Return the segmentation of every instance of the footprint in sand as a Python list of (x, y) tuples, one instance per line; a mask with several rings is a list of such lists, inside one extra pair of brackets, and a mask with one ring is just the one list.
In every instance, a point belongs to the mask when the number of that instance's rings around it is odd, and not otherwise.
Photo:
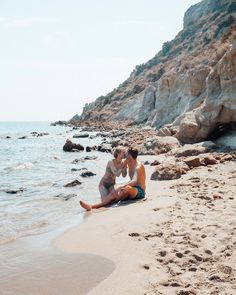
[(184, 255), (180, 252), (177, 252), (176, 255), (178, 258), (183, 258)]
[(165, 257), (167, 255), (167, 251), (163, 250), (164, 251), (160, 251), (159, 253), (161, 257)]

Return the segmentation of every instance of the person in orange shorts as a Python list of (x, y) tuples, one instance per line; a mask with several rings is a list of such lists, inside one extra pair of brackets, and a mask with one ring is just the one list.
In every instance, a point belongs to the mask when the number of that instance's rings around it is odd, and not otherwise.
[(93, 209), (97, 209), (108, 205), (112, 203), (117, 202), (128, 199), (133, 200), (137, 200), (145, 198), (146, 182), (146, 175), (145, 168), (143, 164), (137, 160), (138, 154), (138, 150), (130, 148), (127, 153), (127, 158), (126, 160), (128, 168), (129, 175), (131, 180), (126, 184), (120, 187), (114, 192), (108, 195), (106, 199), (100, 203), (91, 205), (85, 202), (81, 201), (80, 200), (80, 204), (85, 210), (90, 211)]

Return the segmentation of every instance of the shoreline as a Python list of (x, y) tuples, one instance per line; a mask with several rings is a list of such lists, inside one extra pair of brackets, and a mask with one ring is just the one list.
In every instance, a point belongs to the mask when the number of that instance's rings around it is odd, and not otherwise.
[[(236, 242), (235, 238), (236, 228), (235, 213), (236, 209), (235, 196), (236, 161), (232, 160), (222, 163), (197, 167), (189, 171), (178, 179), (159, 181), (150, 180), (154, 167), (150, 165), (146, 166), (147, 176), (147, 200), (96, 210), (92, 213), (86, 211), (81, 218), (85, 219), (78, 225), (76, 221), (54, 232), (21, 238), (12, 246), (22, 253), (26, 253), (27, 258), (23, 263), (19, 260), (20, 269), (10, 274), (10, 278), (15, 277), (17, 292), (30, 291), (35, 295), (41, 294), (39, 289), (43, 287), (44, 295), (53, 294), (71, 295), (86, 294), (96, 295), (103, 294), (143, 294), (147, 295), (156, 294), (160, 295), (207, 294), (222, 294), (233, 295), (236, 288), (235, 272)], [(140, 160), (148, 163), (161, 158), (166, 159), (170, 157), (168, 154), (159, 156), (140, 156)], [(2, 284), (6, 292), (12, 288), (11, 279), (2, 277)], [(26, 274), (30, 282), (35, 284), (24, 283)], [(9, 245), (5, 244), (6, 252)], [(38, 289), (32, 289), (35, 285)]]
[[(139, 202), (110, 209), (96, 210), (92, 213), (88, 213), (89, 217), (84, 223), (67, 231), (55, 240), (56, 247), (67, 253), (76, 253), (85, 252), (104, 256), (113, 261), (116, 266), (115, 270), (103, 281), (88, 293), (92, 295), (107, 294), (179, 294), (233, 294), (236, 288), (235, 273), (235, 249), (236, 242), (233, 234), (236, 230), (234, 188), (231, 183), (236, 176), (236, 165), (234, 161), (214, 165), (210, 168), (205, 166), (198, 167), (190, 171), (179, 179), (168, 181), (149, 181), (153, 167), (147, 167), (147, 201)], [(216, 190), (227, 191), (227, 200), (219, 198), (210, 198)], [(143, 156), (141, 160), (157, 159), (157, 156)], [(227, 179), (227, 173), (232, 175), (232, 179)], [(224, 183), (220, 190), (220, 182)]]
[[(117, 206), (110, 208), (103, 208), (89, 212), (85, 212), (86, 220), (81, 224), (70, 229), (60, 236), (55, 239), (54, 245), (60, 250), (66, 253), (76, 253), (85, 252), (103, 256), (113, 261), (116, 266), (115, 270), (99, 285), (89, 292), (89, 294), (118, 294), (142, 294), (145, 290), (145, 284), (150, 274), (145, 270), (145, 265), (151, 262), (152, 257), (148, 255), (142, 247), (138, 250), (137, 245), (133, 245), (132, 238), (128, 235), (132, 232), (140, 231), (143, 226), (142, 222), (144, 217), (151, 222), (149, 216), (143, 216), (143, 208), (149, 209), (154, 204), (151, 200), (155, 193), (155, 189), (148, 181), (147, 188), (147, 200), (141, 201), (125, 205)], [(166, 183), (162, 182), (163, 189), (160, 189), (160, 197), (155, 206), (167, 208), (178, 200), (175, 197), (169, 196), (165, 189)], [(150, 179), (152, 168), (147, 169), (147, 179)], [(144, 156), (142, 160), (154, 159), (155, 157)], [(143, 257), (142, 261), (136, 261), (137, 257)], [(141, 282), (142, 288), (139, 283), (136, 289), (137, 281)], [(140, 217), (139, 221), (135, 222), (138, 216)], [(121, 288), (123, 283), (126, 289)], [(138, 275), (137, 270), (141, 270)]]
[[(104, 257), (87, 253), (78, 253), (74, 254), (62, 252), (54, 246), (53, 240), (77, 224), (78, 227), (83, 223), (83, 217), (81, 213), (80, 224), (78, 225), (78, 217), (71, 220), (70, 224), (45, 233), (28, 236), (23, 237), (13, 242), (0, 245), (1, 274), (0, 278), (1, 292), (2, 295), (15, 294), (52, 295), (50, 294), (64, 295), (66, 294), (71, 295), (86, 294), (109, 275), (115, 267), (112, 261)], [(87, 274), (91, 274), (90, 280)], [(14, 278), (14, 285), (11, 283)]]

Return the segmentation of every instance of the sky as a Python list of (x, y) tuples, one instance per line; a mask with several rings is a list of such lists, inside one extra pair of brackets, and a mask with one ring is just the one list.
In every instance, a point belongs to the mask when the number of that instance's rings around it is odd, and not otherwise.
[(183, 26), (183, 14), (190, 6), (199, 2), (199, 0), (61, 0), (0, 0), (0, 121), (44, 121), (67, 120), (77, 113), (81, 113), (85, 103), (93, 101), (98, 97), (106, 94), (114, 89), (128, 77), (136, 65), (146, 62), (154, 56), (161, 48), (163, 43), (173, 39)]

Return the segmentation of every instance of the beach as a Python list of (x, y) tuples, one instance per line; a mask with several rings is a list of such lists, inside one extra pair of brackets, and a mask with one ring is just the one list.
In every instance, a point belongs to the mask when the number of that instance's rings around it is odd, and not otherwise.
[[(53, 242), (56, 247), (66, 253), (87, 253), (104, 256), (114, 262), (116, 268), (104, 281), (90, 291), (89, 294), (202, 294), (235, 294), (236, 287), (235, 274), (236, 225), (235, 214), (236, 205), (235, 198), (235, 189), (236, 167), (235, 160), (207, 167), (203, 166), (193, 169), (179, 179), (170, 181), (151, 181), (150, 176), (154, 168), (146, 165), (147, 175), (147, 199), (144, 201), (108, 209), (95, 210), (91, 213), (85, 213), (87, 218), (84, 223), (67, 231)], [(142, 161), (153, 160), (159, 157), (142, 156)]]
[(0, 295), (236, 295), (236, 0), (147, 1), (33, 1), (4, 2), (1, 6), (0, 27), (2, 42), (0, 128)]
[[(14, 187), (24, 185), (25, 190), (14, 195), (2, 194), (2, 216), (3, 224), (8, 231), (3, 228), (2, 243), (0, 247), (1, 276), (0, 277), (1, 295), (38, 295), (129, 294), (176, 294), (180, 295), (193, 294), (234, 294), (236, 289), (235, 274), (236, 223), (235, 214), (236, 207), (235, 192), (236, 165), (234, 152), (221, 152), (228, 147), (221, 145), (220, 149), (212, 142), (181, 146), (174, 141), (158, 140), (158, 146), (166, 153), (159, 155), (140, 155), (138, 159), (146, 165), (147, 183), (146, 199), (135, 202), (126, 202), (86, 213), (79, 205), (79, 200), (83, 199), (89, 202), (97, 202), (99, 198), (97, 183), (105, 169), (107, 160), (111, 158), (111, 154), (107, 152), (121, 131), (113, 131), (109, 133), (89, 132), (89, 138), (74, 140), (90, 146), (94, 143), (105, 142), (100, 146), (104, 152), (96, 150), (90, 152), (70, 153), (63, 152), (61, 147), (67, 136), (84, 135), (87, 130), (67, 129), (62, 130), (45, 129), (51, 133), (42, 139), (28, 135), (33, 126), (27, 125), (27, 130), (18, 134), (11, 134), (12, 142), (18, 142), (17, 137), (25, 133), (29, 137), (17, 146), (27, 158), (11, 158), (12, 163), (2, 162), (2, 176), (15, 179)], [(36, 152), (39, 147), (54, 145), (57, 139), (57, 144), (44, 161), (34, 161), (34, 154), (27, 151), (27, 147)], [(63, 185), (76, 178), (82, 181), (82, 185), (68, 188)], [(93, 171), (98, 174), (88, 178), (81, 177), (81, 169)], [(40, 185), (45, 174), (41, 173), (41, 169), (47, 170), (47, 182)], [(27, 180), (32, 173), (37, 175), (33, 184)], [(152, 131), (134, 129), (136, 135), (148, 132)], [(21, 168), (4, 170), (7, 165)], [(3, 134), (2, 141), (6, 146), (8, 140)], [(118, 179), (118, 183), (122, 184), (129, 179)], [(43, 219), (43, 226), (34, 226), (35, 222), (40, 223)], [(147, 147), (143, 146), (142, 153), (148, 153)], [(231, 135), (232, 147), (236, 138)], [(27, 161), (35, 165), (25, 167)], [(4, 192), (6, 185), (3, 181), (2, 186)], [(10, 228), (15, 235), (9, 235)]]

